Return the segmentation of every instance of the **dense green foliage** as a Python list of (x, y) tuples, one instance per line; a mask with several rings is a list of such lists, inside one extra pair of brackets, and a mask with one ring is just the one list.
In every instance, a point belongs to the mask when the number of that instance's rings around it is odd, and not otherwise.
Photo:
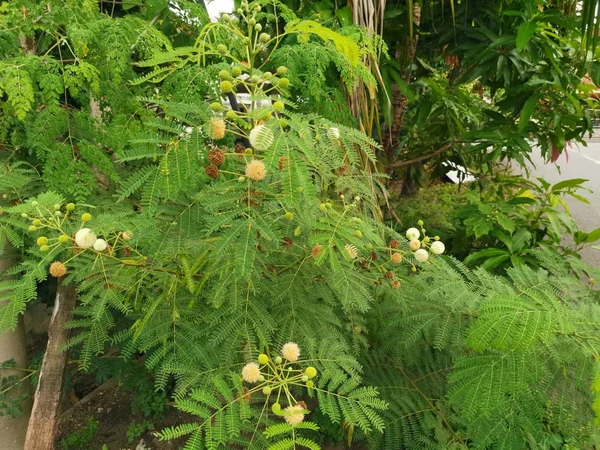
[[(401, 233), (380, 220), (381, 178), (367, 171), (383, 153), (381, 145), (358, 130), (343, 97), (360, 81), (375, 88), (374, 78), (360, 58), (385, 46), (353, 26), (334, 30), (314, 21), (296, 19), (294, 12), (280, 4), (244, 3), (236, 14), (206, 25), (174, 13), (159, 1), (113, 14), (88, 1), (75, 8), (38, 7), (33, 2), (27, 7), (3, 6), (3, 23), (14, 23), (0, 41), (11, 57), (2, 62), (2, 140), (11, 151), (4, 167), (1, 233), (23, 256), (0, 280), (0, 329), (12, 329), (48, 274), (76, 285), (79, 294), (69, 349), (75, 353), (81, 369), (115, 376), (119, 369), (100, 357), (111, 346), (128, 359), (141, 354), (160, 391), (172, 391), (176, 407), (198, 419), (158, 432), (163, 439), (190, 436), (186, 448), (318, 449), (323, 432), (377, 449), (559, 449), (600, 446), (600, 436), (594, 418), (592, 382), (598, 377), (599, 297), (572, 273), (597, 274), (574, 257), (539, 248), (527, 249), (536, 267), (516, 263), (501, 276), (467, 268), (451, 257), (439, 256), (442, 243), (421, 227)], [(483, 120), (499, 121), (500, 106), (518, 93), (497, 87), (498, 102), (486, 108), (469, 89), (467, 69), (462, 87), (438, 73), (416, 84), (414, 116), (420, 127), (431, 126), (430, 141), (444, 137), (493, 143), (493, 137), (470, 134)], [(526, 88), (534, 77), (553, 78), (552, 68), (522, 62), (548, 46), (558, 61), (582, 56), (548, 40), (550, 18), (530, 15), (504, 14), (512, 34), (506, 41), (529, 73), (510, 60), (509, 84)], [(524, 105), (515, 108), (498, 130), (515, 140), (529, 132), (560, 143), (560, 132), (539, 129), (539, 121), (578, 112), (579, 101), (563, 102), (576, 77), (569, 73), (551, 85), (548, 100), (558, 108), (523, 114)], [(510, 217), (497, 197), (475, 206), (484, 215), (495, 213), (498, 227), (483, 233), (475, 215), (465, 226), (478, 238), (493, 237), (505, 244), (531, 224), (524, 217)], [(540, 242), (549, 234), (555, 242), (566, 224), (552, 221), (554, 199), (539, 196)], [(140, 381), (136, 406), (150, 418), (162, 414), (165, 398)], [(540, 27), (523, 46), (513, 34), (523, 23), (539, 19)], [(474, 158), (521, 151), (504, 143), (491, 152), (473, 150)], [(485, 60), (478, 63), (488, 80), (500, 81)], [(578, 183), (541, 189), (554, 197)], [(146, 422), (130, 427), (129, 438), (151, 426)], [(565, 121), (569, 133), (581, 134), (582, 125)], [(497, 12), (491, 11), (488, 22), (499, 28)], [(502, 228), (510, 235), (505, 240), (492, 233)], [(235, 99), (246, 108), (231, 109)], [(425, 62), (426, 71), (438, 72)]]

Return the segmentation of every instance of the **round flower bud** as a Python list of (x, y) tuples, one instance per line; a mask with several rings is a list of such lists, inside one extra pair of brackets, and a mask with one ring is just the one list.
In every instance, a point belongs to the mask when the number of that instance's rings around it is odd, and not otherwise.
[(91, 248), (95, 243), (97, 238), (91, 229), (87, 228), (83, 228), (76, 232), (75, 239), (76, 245), (84, 249)]
[[(269, 41), (271, 37), (270, 36), (269, 34), (265, 33), (261, 33), (259, 37), (259, 41), (262, 43), (265, 43)], [(255, 27), (258, 28), (258, 27), (259, 26)]]
[(22, 218), (26, 218), (29, 216), (25, 213), (22, 213), (21, 216)]
[(82, 213), (81, 219), (83, 222), (87, 222), (91, 220), (92, 218), (91, 214), (89, 213), (84, 213), (83, 215)]
[(267, 386), (263, 388), (262, 391), (264, 395), (268, 395), (272, 392), (272, 388), (268, 386)]
[(361, 237), (363, 236), (361, 231), (359, 230), (355, 230), (354, 233), (355, 236), (359, 238), (363, 238)]
[(267, 71), (262, 74), (263, 79), (267, 80), (271, 78), (272, 77), (272, 73), (268, 71)]
[(229, 81), (226, 80), (222, 81), (221, 80), (220, 87), (221, 91), (224, 93), (228, 93), (232, 92), (233, 88), (233, 84)]
[(324, 212), (327, 210), (327, 207), (325, 203), (322, 203), (319, 205), (319, 209)]
[(281, 411), (281, 407), (279, 403), (274, 403), (271, 408), (272, 412), (276, 414), (279, 414)]
[(231, 19), (231, 23), (234, 25), (238, 25), (239, 23), (239, 18), (235, 17), (234, 17)]
[(40, 251), (42, 252), (46, 252), (49, 251), (49, 246), (47, 245), (43, 245), (40, 247)]
[(240, 67), (236, 66), (232, 68), (232, 75), (235, 77), (237, 77), (241, 75), (242, 73), (242, 69)]
[(260, 382), (264, 382), (265, 381), (265, 377), (262, 375), (261, 374), (258, 378), (259, 383)]
[(409, 242), (409, 246), (412, 251), (416, 251), (421, 248), (421, 243), (418, 239), (414, 239), (410, 241)]
[(264, 179), (266, 175), (266, 170), (265, 166), (263, 162), (259, 160), (253, 159), (247, 164), (245, 171), (245, 176), (255, 181), (260, 181)]
[(221, 80), (229, 80), (231, 77), (231, 73), (230, 75), (229, 71), (222, 69), (224, 70), (219, 71), (218, 75)]
[(314, 382), (309, 380), (309, 381), (306, 382), (306, 387), (308, 388), (312, 388), (314, 386)]
[(426, 250), (422, 249), (420, 249), (416, 251), (414, 255), (417, 261), (421, 263), (425, 263), (428, 259), (429, 258), (429, 254)]
[(219, 102), (214, 102), (210, 104), (210, 109), (215, 112), (218, 112), (222, 110), (222, 104)]
[(227, 48), (224, 44), (221, 44), (217, 45), (217, 52), (222, 55), (228, 54), (227, 53)]
[(233, 110), (228, 110), (225, 117), (230, 120), (234, 120), (239, 117), (238, 116), (237, 112)]
[(297, 237), (301, 235), (302, 231), (301, 227), (299, 226), (295, 228), (294, 232), (294, 236)]
[(427, 236), (426, 235), (423, 239), (424, 244), (425, 243), (429, 243), (430, 242), (430, 238)]
[(401, 286), (401, 284), (399, 280), (393, 280), (391, 284), (392, 288), (397, 289), (399, 289)]
[(61, 262), (60, 261), (56, 261), (51, 264), (49, 268), (49, 272), (53, 277), (58, 278), (62, 277), (66, 273), (67, 269), (65, 265)]
[(41, 226), (42, 224), (41, 220), (39, 219), (34, 219), (32, 222), (33, 225), (37, 227)]
[(32, 204), (33, 207), (38, 207), (39, 205), (40, 204), (36, 201), (33, 201)]
[(251, 145), (257, 150), (266, 150), (273, 144), (274, 138), (273, 132), (267, 126), (260, 124), (262, 125), (258, 125), (251, 130), (248, 137)]
[(273, 109), (277, 112), (282, 112), (285, 108), (285, 107), (284, 103), (280, 101), (276, 101), (273, 105)]
[(406, 238), (409, 240), (414, 240), (419, 239), (420, 235), (420, 231), (416, 228), (409, 228), (406, 232)]
[(285, 344), (284, 345), (281, 352), (283, 357), (287, 360), (291, 362), (294, 362), (298, 360), (300, 355), (300, 351), (299, 347), (296, 343), (292, 342), (289, 342)]
[(237, 8), (236, 12), (238, 15), (242, 15), (243, 13), (243, 12), (242, 8)]
[(251, 27), (254, 27), (256, 24), (256, 20), (254, 18), (250, 18), (248, 21), (248, 25)]
[(58, 211), (56, 210), (60, 210), (61, 206), (60, 204), (56, 204), (53, 206), (54, 210)]
[(399, 248), (399, 241), (395, 240), (391, 240), (388, 244), (388, 247), (396, 249), (397, 248)]
[(422, 227), (424, 224), (423, 220), (418, 220), (417, 223), (418, 226)]
[(258, 363), (262, 365), (267, 364), (269, 360), (268, 356), (265, 354), (259, 354), (258, 359)]
[(106, 250), (108, 246), (108, 243), (103, 239), (97, 239), (93, 245), (94, 250), (99, 251), (97, 252), (102, 252)]
[(289, 85), (289, 80), (286, 78), (280, 78), (279, 82), (278, 82), (277, 86), (283, 89), (286, 89)]
[(239, 178), (238, 176), (238, 182), (245, 182), (246, 178), (244, 176), (240, 176)]
[(260, 369), (257, 363), (251, 362), (245, 365), (242, 370), (242, 376), (245, 381), (249, 383), (255, 383), (259, 381), (260, 373)]
[(33, 232), (37, 230), (37, 227), (33, 225), (32, 225), (28, 227), (28, 231)]
[(277, 356), (274, 361), (275, 361), (276, 364), (281, 364), (282, 362), (282, 358), (279, 356)]
[(258, 22), (255, 26), (255, 30), (258, 32), (262, 31), (262, 25), (259, 23)]
[(305, 369), (305, 375), (310, 379), (314, 378), (317, 374), (317, 369), (311, 366)]
[(63, 243), (65, 243), (69, 241), (69, 236), (68, 236), (64, 234), (58, 237), (58, 242)]
[(327, 135), (330, 140), (335, 140), (339, 139), (340, 135), (340, 132), (338, 128), (332, 127), (327, 130)]
[(300, 405), (296, 405), (294, 406), (290, 406), (285, 409), (285, 413), (284, 417), (286, 422), (290, 425), (294, 426), (300, 424), (304, 419), (304, 413), (303, 415), (304, 408)]
[(430, 249), (431, 253), (438, 255), (444, 253), (445, 249), (445, 245), (440, 241), (434, 241), (431, 245)]
[(69, 211), (73, 211), (75, 209), (75, 205), (72, 203), (68, 203), (66, 206), (66, 210)]
[(303, 377), (302, 375), (301, 381), (303, 382), (307, 382), (308, 380), (308, 376), (304, 375)]
[(227, 23), (230, 22), (231, 18), (232, 17), (228, 14), (222, 14), (221, 17), (222, 20)]
[(391, 257), (392, 262), (396, 263), (400, 263), (402, 260), (402, 256), (400, 253), (396, 252), (392, 254)]
[(284, 214), (284, 218), (289, 221), (293, 220), (294, 216), (295, 215), (291, 212), (287, 212)]
[(53, 214), (57, 217), (61, 217), (62, 215), (61, 211), (57, 211)]
[(285, 76), (286, 75), (288, 71), (287, 67), (283, 66), (279, 66), (276, 71), (278, 76), (281, 77)]
[(38, 246), (40, 246), (48, 244), (48, 238), (44, 236), (40, 236), (36, 241)]

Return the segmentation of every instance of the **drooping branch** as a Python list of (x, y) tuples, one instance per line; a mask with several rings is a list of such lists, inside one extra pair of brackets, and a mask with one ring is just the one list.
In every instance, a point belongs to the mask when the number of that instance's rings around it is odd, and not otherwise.
[(395, 168), (404, 167), (415, 163), (429, 159), (445, 152), (451, 149), (457, 142), (450, 142), (441, 147), (435, 151), (431, 153), (417, 157), (413, 159), (404, 161), (399, 161), (389, 164), (388, 167)]

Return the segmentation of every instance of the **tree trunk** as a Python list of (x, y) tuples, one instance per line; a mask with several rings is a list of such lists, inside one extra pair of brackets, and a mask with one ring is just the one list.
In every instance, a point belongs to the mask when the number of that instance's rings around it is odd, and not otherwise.
[(65, 286), (59, 285), (48, 333), (48, 342), (41, 369), (25, 443), (24, 450), (53, 450), (61, 407), (61, 398), (67, 360), (67, 353), (61, 350), (68, 338), (69, 331), (65, 328), (65, 324), (72, 319), (74, 309), (76, 302), (76, 291), (73, 285)]
[[(5, 450), (23, 450), (31, 406), (31, 398), (29, 398), (21, 403), (22, 415), (18, 417), (12, 417), (8, 415), (0, 416), (0, 449)], [(23, 316), (20, 316), (17, 324), (17, 328), (13, 331), (5, 331), (0, 334), (0, 363), (10, 360), (14, 360), (16, 368), (26, 368), (28, 365), (25, 330)], [(7, 395), (17, 397), (23, 394), (31, 395), (31, 386), (28, 379), (17, 385), (7, 392)], [(0, 273), (3, 272), (15, 262), (15, 255), (6, 256), (0, 260)], [(6, 377), (14, 375), (22, 378), (26, 373), (17, 369), (3, 369), (0, 373), (0, 377)], [(7, 245), (6, 250), (11, 251), (11, 247)]]

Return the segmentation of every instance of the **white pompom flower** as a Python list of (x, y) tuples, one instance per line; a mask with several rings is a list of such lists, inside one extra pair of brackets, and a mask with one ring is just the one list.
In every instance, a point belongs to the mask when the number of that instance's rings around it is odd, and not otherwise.
[(81, 228), (75, 235), (75, 241), (78, 247), (85, 249), (93, 247), (97, 239), (97, 237), (91, 229), (87, 228)]
[(406, 238), (410, 241), (419, 239), (420, 235), (420, 231), (416, 228), (409, 228), (406, 232)]
[(273, 144), (274, 138), (273, 132), (269, 128), (262, 124), (258, 125), (251, 130), (249, 136), (249, 140), (252, 147), (257, 150), (267, 150)]
[(418, 249), (414, 254), (415, 257), (418, 262), (423, 263), (427, 262), (428, 258), (429, 258), (429, 254), (426, 250), (422, 249)]
[(261, 375), (259, 365), (254, 362), (250, 362), (245, 365), (242, 370), (242, 376), (245, 381), (249, 383), (255, 383), (259, 380)]
[(93, 247), (95, 251), (101, 252), (105, 251), (107, 249), (108, 245), (107, 241), (103, 239), (98, 239), (94, 242)]
[(434, 241), (431, 245), (430, 249), (431, 253), (438, 255), (444, 253), (445, 249), (445, 245), (440, 241)]
[(300, 351), (299, 347), (296, 343), (292, 342), (287, 342), (282, 348), (282, 356), (287, 360), (291, 362), (294, 362), (298, 360), (300, 355)]
[(330, 140), (336, 140), (340, 138), (340, 133), (339, 129), (335, 127), (332, 127), (327, 130), (327, 135)]

